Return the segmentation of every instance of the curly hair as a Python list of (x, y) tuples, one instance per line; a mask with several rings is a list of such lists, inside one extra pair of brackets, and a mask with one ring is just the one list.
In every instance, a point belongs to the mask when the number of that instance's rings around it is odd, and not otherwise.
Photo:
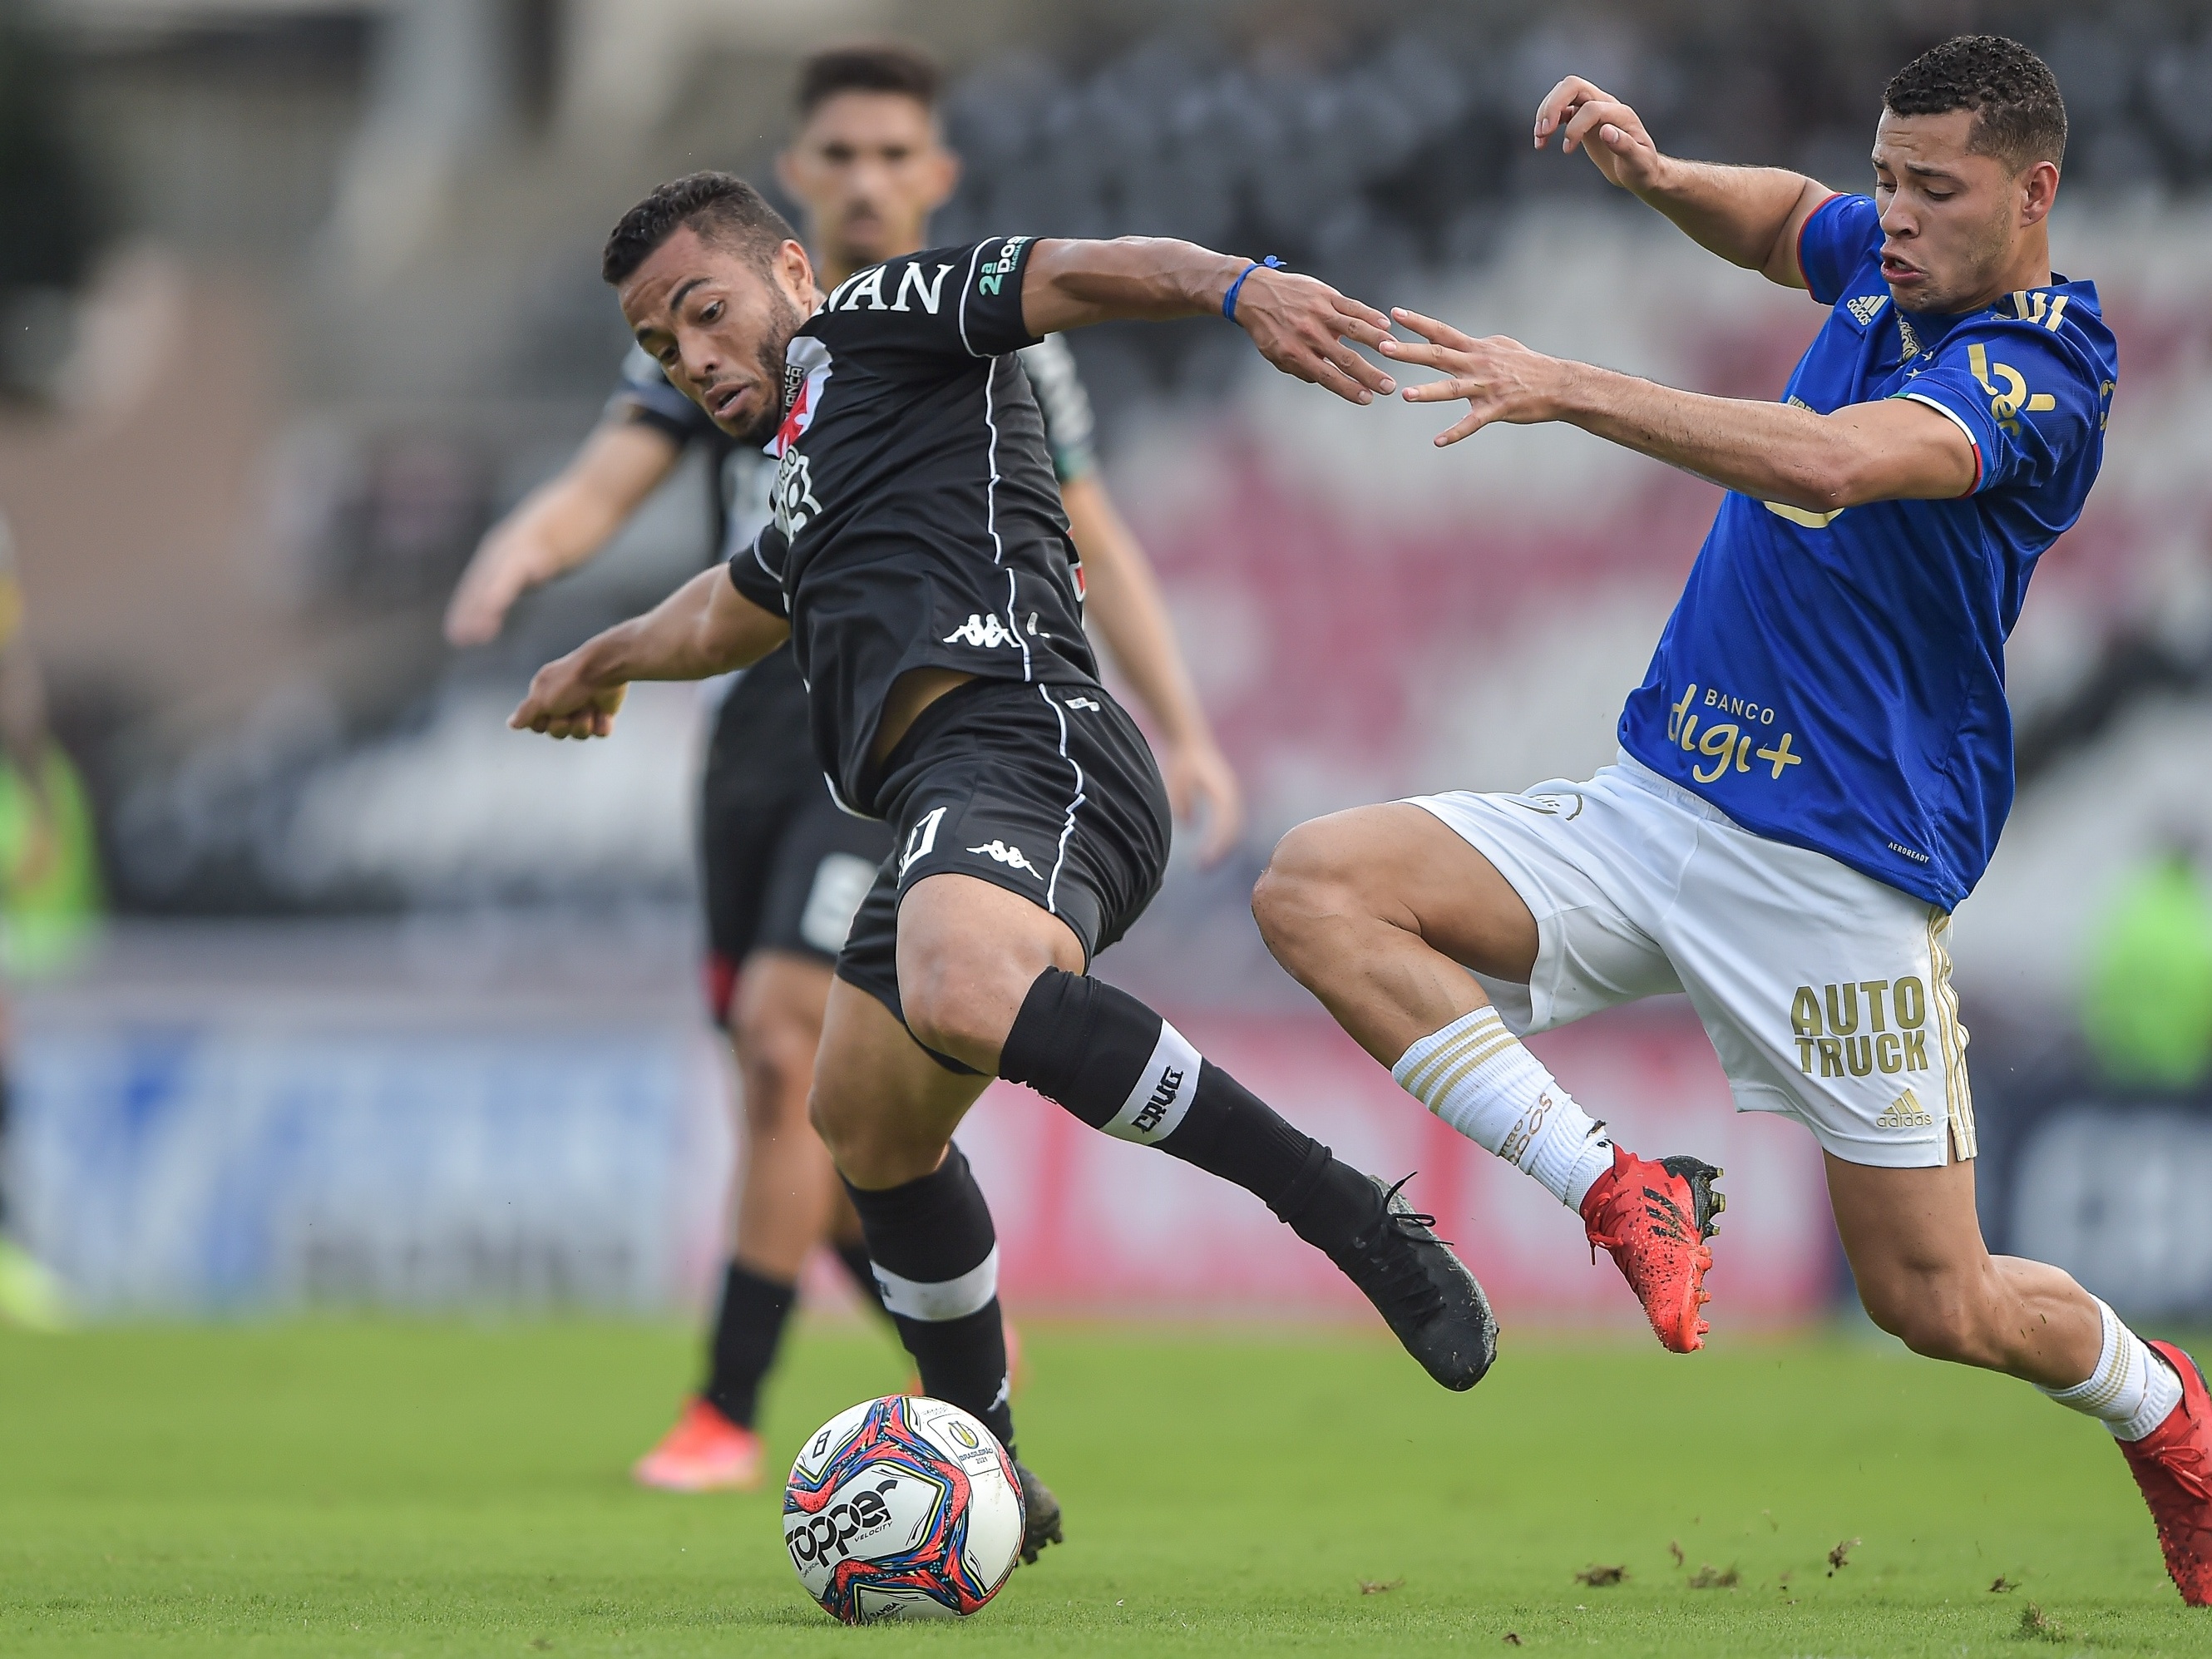
[(660, 185), (624, 214), (607, 239), (602, 254), (602, 276), (607, 284), (619, 286), (679, 228), (690, 228), (703, 240), (739, 252), (764, 271), (776, 247), (796, 236), (789, 223), (752, 185), (732, 174), (704, 170)]
[(803, 122), (823, 102), (842, 93), (857, 91), (903, 94), (933, 111), (940, 91), (942, 74), (936, 62), (916, 48), (896, 43), (848, 46), (821, 51), (806, 59), (800, 70), (796, 100), (799, 116)]
[(1969, 147), (1975, 152), (1994, 155), (2016, 173), (2036, 161), (2062, 162), (2069, 131), (2065, 108), (2055, 76), (2045, 61), (2028, 47), (2002, 35), (1958, 35), (1928, 50), (1895, 74), (1884, 92), (1887, 110), (1899, 116), (1935, 115), (1965, 110), (1973, 112)]

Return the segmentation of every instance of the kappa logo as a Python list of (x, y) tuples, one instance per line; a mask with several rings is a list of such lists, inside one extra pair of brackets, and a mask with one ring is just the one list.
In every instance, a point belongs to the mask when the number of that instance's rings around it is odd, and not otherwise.
[(996, 614), (986, 617), (979, 613), (971, 613), (969, 619), (944, 637), (943, 643), (963, 643), (971, 647), (986, 649), (1019, 644), (1018, 635), (1001, 623)]
[(988, 856), (997, 862), (1024, 872), (1040, 879), (1042, 876), (1018, 848), (1009, 847), (1001, 839), (994, 838), (981, 845), (966, 848), (969, 854)]
[(1180, 1095), (1186, 1075), (1185, 1068), (1170, 1067), (1164, 1070), (1146, 1103), (1132, 1121), (1132, 1127), (1138, 1134), (1149, 1135), (1160, 1124)]
[(933, 810), (917, 821), (909, 833), (906, 845), (902, 853), (899, 871), (902, 878), (913, 864), (933, 851), (939, 827), (949, 809), (941, 806)]
[(1073, 710), (1091, 712), (1101, 712), (1102, 705), (1096, 701), (1085, 696), (1079, 696), (1065, 700), (1065, 706)]
[(1871, 324), (1888, 301), (1887, 295), (1868, 295), (1853, 297), (1846, 302), (1847, 308), (1857, 322), (1863, 326)]

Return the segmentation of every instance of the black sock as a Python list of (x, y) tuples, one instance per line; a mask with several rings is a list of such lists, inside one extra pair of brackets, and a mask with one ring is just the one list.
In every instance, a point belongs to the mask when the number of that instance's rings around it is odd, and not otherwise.
[(759, 1276), (733, 1260), (728, 1263), (709, 1349), (709, 1373), (701, 1395), (732, 1422), (749, 1428), (754, 1424), (760, 1384), (774, 1361), (786, 1322), (796, 1299), (795, 1286)]
[(938, 1170), (897, 1188), (868, 1192), (847, 1185), (867, 1240), (867, 1248), (887, 1310), (919, 1370), (925, 1393), (966, 1410), (983, 1422), (1009, 1450), (1014, 1452), (1007, 1362), (998, 1297), (996, 1233), (984, 1198), (959, 1147), (951, 1145)]
[(890, 1316), (883, 1301), (882, 1287), (877, 1279), (865, 1241), (833, 1242), (831, 1248), (851, 1278), (865, 1304), (872, 1310), (888, 1319)]
[(1370, 1224), (1381, 1207), (1371, 1182), (1300, 1131), (1197, 1051), (1158, 1014), (1115, 986), (1054, 968), (1046, 969), (1032, 985), (1002, 1049), (999, 1075), (1034, 1088), (1091, 1125), (1118, 1138), (1150, 1145), (1252, 1192), (1307, 1240), (1327, 1250)]

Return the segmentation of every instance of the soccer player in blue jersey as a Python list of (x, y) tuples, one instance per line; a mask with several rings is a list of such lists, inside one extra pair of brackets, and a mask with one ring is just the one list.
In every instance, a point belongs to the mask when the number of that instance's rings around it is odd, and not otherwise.
[(2212, 1402), (2197, 1365), (2177, 1346), (2142, 1340), (2063, 1271), (1986, 1250), (1973, 1202), (1974, 1121), (1947, 948), (1949, 914), (1985, 868), (2014, 793), (2002, 650), (2039, 556), (2076, 520), (2099, 469), (2117, 359), (2094, 285), (2052, 274), (2046, 233), (2067, 133), (2063, 102), (2048, 66), (2015, 41), (1974, 35), (1936, 46), (1890, 82), (1875, 140), (1873, 195), (1839, 195), (1790, 172), (1692, 164), (1660, 153), (1633, 110), (1580, 77), (1562, 81), (1537, 112), (1535, 146), (1556, 136), (1711, 251), (1831, 308), (1778, 403), (1696, 396), (1398, 312), (1419, 340), (1379, 349), (1445, 375), (1403, 395), (1469, 404), (1440, 447), (1494, 422), (1563, 422), (1717, 482), (1729, 491), (1619, 731), (1620, 759), (1587, 781), (1547, 782), (1522, 795), (1455, 793), (1346, 812), (1303, 826), (1284, 840), (1255, 895), (1255, 913), (1275, 954), (1431, 1110), (1547, 1186), (1615, 1257), (1669, 1349), (1699, 1347), (1718, 1170), (1689, 1158), (1643, 1160), (1612, 1141), (1517, 1038), (1656, 993), (1687, 992), (1726, 1069), (1739, 1108), (1796, 1116), (1820, 1141), (1842, 1241), (1870, 1316), (1922, 1354), (2002, 1371), (2110, 1425), (2153, 1511), (2169, 1571), (2189, 1603), (2212, 1604)]

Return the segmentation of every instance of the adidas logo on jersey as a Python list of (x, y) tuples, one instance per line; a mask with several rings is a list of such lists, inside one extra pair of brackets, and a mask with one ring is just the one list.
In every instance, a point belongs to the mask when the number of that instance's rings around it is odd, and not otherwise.
[(1018, 635), (1002, 623), (995, 615), (987, 617), (972, 612), (967, 621), (944, 637), (943, 642), (948, 644), (957, 642), (981, 648), (992, 648), (1019, 642)]
[(1887, 296), (1869, 295), (1853, 297), (1846, 302), (1847, 308), (1852, 315), (1863, 326), (1870, 324), (1888, 301)]
[(1027, 872), (1042, 879), (1041, 874), (1019, 848), (1009, 847), (1000, 839), (994, 838), (986, 843), (966, 849), (971, 854), (988, 856), (995, 861)]

